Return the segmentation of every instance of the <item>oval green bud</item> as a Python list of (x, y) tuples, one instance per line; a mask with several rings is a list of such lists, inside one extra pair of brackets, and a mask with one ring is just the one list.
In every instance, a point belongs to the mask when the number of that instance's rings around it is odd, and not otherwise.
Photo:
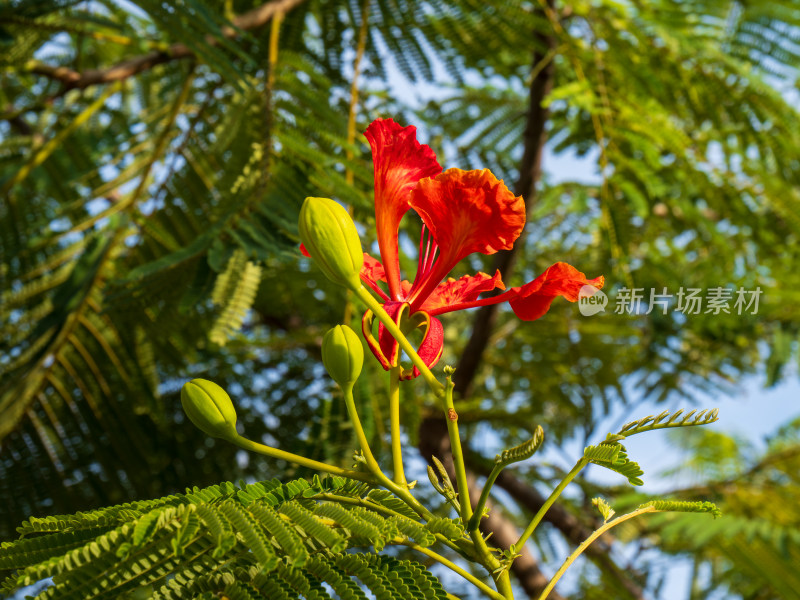
[(195, 379), (183, 385), (181, 392), (181, 402), (185, 412), (194, 425), (210, 436), (226, 439), (231, 439), (237, 437), (236, 426), (237, 415), (230, 397), (222, 387), (210, 381), (202, 379)]
[(363, 366), (364, 356), (363, 346), (358, 335), (348, 325), (339, 325), (328, 331), (323, 338), (322, 349), (322, 355), (323, 363), (331, 377), (343, 388), (353, 385), (360, 375)]
[(331, 199), (307, 197), (301, 209), (299, 220), (299, 233), (305, 248), (328, 278), (336, 283), (349, 287), (360, 287), (359, 275), (363, 264), (363, 251), (358, 233), (351, 217), (343, 207)]

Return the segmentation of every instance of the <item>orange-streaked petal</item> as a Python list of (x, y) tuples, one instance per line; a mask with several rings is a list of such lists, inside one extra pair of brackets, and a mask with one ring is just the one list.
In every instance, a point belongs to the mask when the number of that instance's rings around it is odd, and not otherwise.
[(525, 205), (521, 196), (517, 197), (487, 169), (467, 171), (456, 169), (450, 169), (437, 176), (421, 180), (414, 189), (410, 204), (433, 234), (440, 253), (432, 270), (428, 273), (409, 299), (417, 311), (427, 297), (461, 259), (475, 252), (490, 254), (511, 248), (523, 229), (525, 222)]
[(364, 252), (364, 263), (360, 272), (361, 279), (384, 300), (389, 300), (389, 298), (383, 290), (378, 285), (379, 282), (386, 282), (386, 277), (384, 268), (380, 261), (372, 257), (368, 254)]
[(477, 275), (465, 275), (457, 280), (450, 278), (436, 287), (429, 297), (424, 302), (421, 309), (435, 315), (457, 310), (459, 305), (477, 300), (481, 293), (497, 289), (504, 290), (505, 286), (502, 281), (500, 272), (498, 269), (493, 277), (480, 271)]
[(438, 174), (442, 170), (433, 151), (426, 145), (419, 143), (416, 138), (416, 126), (403, 127), (391, 119), (375, 120), (367, 129), (365, 135), (371, 146), (374, 168), (376, 224), (379, 247), (392, 299), (399, 300), (400, 278), (398, 248), (398, 230), (401, 219), (408, 210), (412, 190), (419, 180)]
[(547, 268), (539, 277), (519, 288), (512, 288), (509, 293), (515, 293), (514, 297), (509, 300), (511, 307), (518, 317), (528, 321), (538, 319), (547, 312), (552, 302), (556, 297), (561, 296), (572, 302), (577, 302), (582, 287), (588, 284), (600, 290), (604, 284), (603, 275), (589, 281), (585, 275), (574, 267), (566, 263), (559, 262)]

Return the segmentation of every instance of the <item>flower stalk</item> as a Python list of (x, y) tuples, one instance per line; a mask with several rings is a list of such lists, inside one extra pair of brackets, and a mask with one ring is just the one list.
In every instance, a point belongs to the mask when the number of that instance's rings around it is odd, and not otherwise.
[(351, 385), (342, 389), (348, 414), (359, 442), (366, 465), (370, 472), (380, 479), (385, 478), (380, 466), (373, 455), (356, 409), (353, 394), (353, 386)]
[(477, 530), (483, 515), (490, 492), (497, 478), (505, 466), (495, 464), (484, 485), (479, 499), (476, 505), (473, 513), (466, 527), (469, 532)]
[(519, 539), (510, 549), (514, 553), (518, 552), (525, 544), (545, 515), (549, 509), (555, 502), (569, 483), (573, 480), (588, 463), (587, 459), (582, 457), (557, 486), (550, 495), (533, 518)]
[(400, 377), (401, 367), (398, 366), (391, 369), (389, 373), (389, 402), (390, 422), (391, 442), (393, 465), (393, 473), (394, 481), (397, 485), (407, 487), (407, 483), (404, 472), (402, 450), (402, 443), (400, 423)]
[(345, 469), (265, 445), (248, 439), (241, 436), (237, 436), (228, 439), (229, 441), (243, 449), (261, 454), (268, 457), (293, 463), (314, 470), (373, 484), (377, 484), (376, 478), (372, 474)]
[(605, 523), (582, 542), (564, 562), (548, 583), (537, 600), (545, 600), (566, 571), (574, 562), (593, 542), (610, 529), (628, 520), (646, 513), (660, 512), (652, 506), (643, 506), (627, 514), (623, 515)]

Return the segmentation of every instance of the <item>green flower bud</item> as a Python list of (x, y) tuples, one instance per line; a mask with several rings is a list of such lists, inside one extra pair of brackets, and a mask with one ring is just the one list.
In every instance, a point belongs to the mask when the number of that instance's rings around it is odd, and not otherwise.
[(360, 375), (363, 365), (364, 355), (362, 343), (358, 335), (348, 325), (339, 325), (328, 331), (323, 338), (322, 349), (322, 355), (323, 363), (331, 377), (343, 388), (353, 385)]
[(195, 379), (183, 385), (181, 392), (181, 402), (185, 412), (194, 425), (210, 436), (226, 439), (231, 439), (237, 437), (236, 426), (236, 411), (230, 398), (224, 389), (215, 383), (202, 379)]
[(307, 197), (301, 209), (299, 220), (299, 231), (301, 239), (306, 249), (328, 278), (336, 283), (349, 287), (360, 287), (359, 274), (363, 265), (363, 252), (358, 233), (352, 219), (346, 210), (335, 201), (325, 198)]

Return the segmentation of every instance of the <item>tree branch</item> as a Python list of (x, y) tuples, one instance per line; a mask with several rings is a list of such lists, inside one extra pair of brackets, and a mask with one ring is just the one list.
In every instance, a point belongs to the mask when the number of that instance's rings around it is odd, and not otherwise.
[[(545, 128), (549, 117), (549, 110), (542, 104), (553, 86), (555, 71), (552, 59), (556, 46), (556, 39), (552, 34), (534, 31), (535, 47), (532, 62), (532, 77), (529, 92), (529, 105), (523, 137), (523, 155), (520, 165), (518, 179), (514, 187), (514, 194), (523, 196), (529, 215), (535, 203), (536, 186), (541, 174), (541, 164), (543, 151), (547, 136)], [(473, 322), (472, 334), (460, 358), (454, 377), (455, 393), (463, 397), (469, 396), (473, 382), (496, 320), (497, 305), (491, 305), (478, 309)], [(489, 272), (499, 270), (505, 280), (511, 274), (519, 244), (507, 251), (498, 252), (495, 256), (493, 267)], [(548, 0), (548, 5), (552, 6), (553, 0)]]
[[(542, 154), (547, 137), (546, 126), (550, 112), (542, 104), (552, 88), (555, 74), (552, 60), (556, 47), (555, 37), (548, 33), (534, 32), (535, 46), (532, 64), (532, 78), (529, 90), (529, 105), (523, 137), (524, 151), (514, 192), (524, 197), (528, 213), (532, 212), (536, 198), (536, 185), (541, 175)], [(496, 320), (496, 305), (481, 308), (475, 316), (471, 336), (460, 359), (454, 378), (456, 392), (463, 398), (470, 395), (474, 380)], [(449, 468), (449, 439), (440, 416), (425, 418), (420, 427), (420, 451), (427, 461), (433, 453)], [(532, 597), (538, 597), (547, 582), (529, 551), (523, 547), (521, 556), (513, 563), (512, 570), (525, 591)], [(642, 589), (610, 558), (608, 544), (597, 544), (589, 548), (588, 553), (600, 567), (612, 575), (634, 600), (643, 599)], [(504, 471), (497, 481), (520, 505), (535, 514), (545, 501), (535, 488)], [(561, 505), (554, 504), (544, 518), (559, 529), (566, 539), (578, 545), (592, 533)], [(495, 511), (481, 523), (481, 531), (493, 534), (491, 541), (499, 547), (506, 548), (517, 540), (518, 533), (514, 525)], [(517, 248), (496, 254), (492, 270), (499, 269), (505, 279), (513, 270)], [(467, 456), (468, 466), (475, 472), (482, 472), (481, 466)], [(471, 486), (470, 495), (481, 493), (479, 488)], [(554, 0), (547, 0), (547, 5), (552, 8)]]
[[(92, 85), (109, 83), (125, 79), (161, 64), (175, 60), (194, 57), (194, 53), (185, 44), (177, 43), (164, 50), (155, 50), (145, 54), (129, 58), (105, 69), (95, 69), (79, 72), (63, 66), (57, 67), (41, 64), (34, 65), (28, 72), (45, 76), (61, 82), (63, 86), (55, 97), (61, 96), (73, 89), (82, 89)], [(266, 24), (278, 13), (287, 13), (305, 0), (274, 0), (236, 17), (232, 21), (233, 27), (228, 26), (222, 27), (222, 35), (226, 38), (235, 38), (240, 31), (256, 29)], [(209, 36), (207, 40), (210, 45), (218, 45), (218, 39)]]
[[(551, 59), (555, 48), (555, 38), (551, 35), (535, 31), (535, 47), (533, 55), (532, 77), (529, 94), (530, 100), (523, 139), (524, 149), (518, 180), (515, 186), (515, 194), (524, 196), (529, 212), (534, 203), (535, 187), (541, 173), (541, 158), (546, 137), (545, 127), (548, 117), (548, 110), (543, 105), (543, 101), (553, 86), (554, 67)], [(474, 320), (472, 334), (462, 355), (454, 375), (455, 391), (461, 398), (468, 395), (496, 319), (496, 306), (488, 306), (479, 310)], [(430, 463), (432, 455), (436, 455), (450, 470), (452, 466), (449, 440), (444, 422), (439, 415), (422, 420), (420, 427), (419, 451)], [(541, 572), (535, 560), (527, 548), (523, 548), (519, 557), (512, 564), (512, 571), (529, 597), (537, 597), (547, 585), (547, 579)], [(489, 518), (482, 521), (481, 530), (485, 533), (492, 533), (491, 543), (506, 549), (518, 539), (517, 528), (495, 510)], [(495, 258), (493, 270), (499, 269), (505, 278), (510, 275), (516, 253), (512, 250), (498, 253)], [(476, 495), (476, 501), (480, 494), (480, 489), (474, 486)]]

